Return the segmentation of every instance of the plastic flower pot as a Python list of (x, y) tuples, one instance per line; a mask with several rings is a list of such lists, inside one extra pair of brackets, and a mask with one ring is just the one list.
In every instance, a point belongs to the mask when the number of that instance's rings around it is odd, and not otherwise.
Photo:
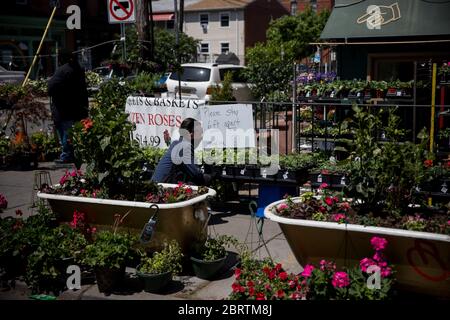
[(124, 280), (125, 274), (125, 266), (117, 269), (104, 268), (100, 267), (95, 268), (95, 274), (98, 288), (100, 292), (105, 293), (110, 293), (119, 286), (118, 285)]
[(170, 281), (172, 278), (172, 274), (170, 271), (168, 272), (156, 274), (144, 273), (139, 271), (139, 265), (137, 268), (136, 275), (140, 278), (142, 282), (144, 287), (144, 291), (149, 292), (158, 292), (162, 290)]
[(197, 277), (201, 279), (205, 279), (208, 280), (214, 278), (223, 267), (225, 263), (227, 256), (224, 257), (216, 260), (210, 261), (205, 261), (194, 257), (190, 257), (194, 272)]

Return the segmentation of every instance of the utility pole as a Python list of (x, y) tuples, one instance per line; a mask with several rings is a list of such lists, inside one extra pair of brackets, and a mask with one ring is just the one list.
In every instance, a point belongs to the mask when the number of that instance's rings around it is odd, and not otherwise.
[(151, 51), (147, 47), (150, 40), (150, 36), (149, 13), (149, 0), (136, 0), (136, 27), (138, 35), (138, 39), (140, 44), (140, 57), (143, 61), (151, 59)]

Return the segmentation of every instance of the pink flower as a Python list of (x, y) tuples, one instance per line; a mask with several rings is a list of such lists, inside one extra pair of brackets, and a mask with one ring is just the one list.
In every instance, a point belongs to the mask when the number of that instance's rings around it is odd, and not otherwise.
[(378, 251), (383, 250), (385, 249), (388, 243), (388, 242), (385, 238), (377, 237), (373, 237), (371, 240), (371, 245), (373, 246), (374, 250)]
[(241, 270), (240, 268), (236, 268), (234, 274), (235, 274), (235, 278), (238, 279), (239, 279), (239, 278), (241, 274)]
[(334, 203), (332, 198), (330, 197), (326, 197), (325, 199), (325, 203), (329, 206), (333, 206)]
[(283, 203), (282, 203), (278, 205), (276, 209), (277, 212), (283, 212), (285, 210), (289, 209), (289, 206), (287, 204)]
[(345, 272), (337, 272), (333, 275), (332, 284), (335, 288), (341, 288), (346, 287), (350, 285), (350, 281), (347, 273)]
[(448, 224), (450, 227), (450, 220), (448, 220), (447, 222), (447, 226)]
[(325, 189), (329, 187), (330, 186), (326, 183), (322, 183), (319, 187), (319, 189)]
[(392, 272), (391, 268), (387, 267), (386, 268), (382, 268), (381, 273), (381, 277), (384, 278), (389, 277), (391, 274), (391, 270)]
[(333, 220), (336, 222), (342, 223), (345, 222), (346, 217), (345, 214), (334, 214), (333, 216)]
[(272, 289), (270, 285), (268, 284), (267, 283), (264, 287), (266, 291), (271, 291)]
[(343, 202), (342, 204), (341, 202), (340, 208), (344, 209), (342, 210), (346, 210), (350, 209), (350, 204), (347, 202)]
[(297, 281), (291, 280), (289, 282), (289, 287), (292, 288), (296, 287), (297, 283), (295, 282)]
[(373, 260), (378, 261), (376, 262), (382, 263), (384, 261), (384, 257), (381, 252), (376, 252), (373, 257)]
[(376, 262), (369, 258), (365, 258), (360, 261), (360, 267), (363, 272), (367, 272), (367, 268), (372, 265), (376, 265)]
[(248, 292), (249, 292), (249, 296), (252, 296), (250, 297), (254, 296), (255, 292), (255, 291), (254, 287), (249, 287)]
[(296, 292), (295, 292), (291, 294), (290, 299), (295, 300), (300, 300), (301, 298), (300, 294)]
[(0, 209), (6, 209), (8, 205), (8, 202), (6, 198), (3, 194), (0, 193)]
[(309, 277), (311, 276), (313, 271), (316, 268), (312, 265), (308, 265), (310, 264), (306, 265), (302, 273), (300, 274), (305, 277)]

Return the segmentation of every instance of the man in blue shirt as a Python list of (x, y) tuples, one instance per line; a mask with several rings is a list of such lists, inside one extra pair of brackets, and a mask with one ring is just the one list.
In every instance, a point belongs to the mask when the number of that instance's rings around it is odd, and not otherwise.
[(204, 185), (208, 184), (211, 178), (209, 175), (203, 173), (194, 162), (194, 149), (198, 146), (202, 139), (203, 135), (203, 130), (199, 121), (192, 118), (187, 118), (180, 124), (180, 139), (172, 143), (159, 162), (151, 179), (151, 181), (159, 183), (179, 183), (177, 182), (191, 183), (197, 185)]

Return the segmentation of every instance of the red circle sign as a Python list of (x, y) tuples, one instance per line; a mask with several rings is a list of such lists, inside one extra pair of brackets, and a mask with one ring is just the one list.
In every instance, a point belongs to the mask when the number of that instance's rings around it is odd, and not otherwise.
[[(110, 2), (110, 4), (109, 9), (112, 16), (116, 19), (120, 21), (126, 20), (132, 15), (134, 8), (133, 0), (125, 0), (130, 4), (128, 10), (124, 7), (122, 3), (126, 1), (112, 0)], [(120, 17), (115, 14), (115, 10), (113, 9), (113, 5), (114, 5), (120, 9), (118, 11), (124, 12), (126, 16)]]

